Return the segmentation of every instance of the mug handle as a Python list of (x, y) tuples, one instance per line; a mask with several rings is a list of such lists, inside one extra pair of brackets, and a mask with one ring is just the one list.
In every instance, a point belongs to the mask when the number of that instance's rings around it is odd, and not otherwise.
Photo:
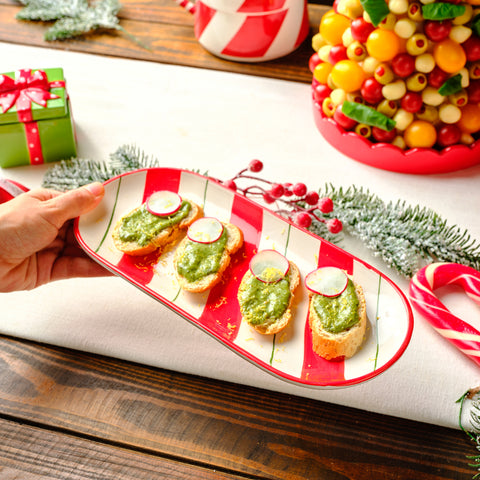
[(174, 0), (178, 5), (185, 9), (190, 13), (193, 14), (195, 11), (195, 4), (192, 2), (188, 0)]

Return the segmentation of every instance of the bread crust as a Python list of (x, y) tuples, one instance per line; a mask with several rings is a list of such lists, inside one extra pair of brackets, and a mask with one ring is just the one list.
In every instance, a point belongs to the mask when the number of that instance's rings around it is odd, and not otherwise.
[[(288, 274), (290, 285), (290, 297), (288, 305), (283, 315), (273, 323), (269, 323), (265, 325), (251, 325), (243, 315), (241, 304), (240, 306), (240, 310), (242, 314), (242, 319), (244, 320), (259, 333), (265, 335), (274, 334), (279, 332), (287, 326), (292, 318), (292, 314), (291, 309), (294, 298), (294, 293), (300, 282), (300, 273), (298, 267), (293, 262), (289, 261), (290, 266)], [(240, 285), (238, 295), (239, 295), (244, 288), (246, 283), (253, 275), (250, 270), (247, 270)]]
[(158, 249), (176, 242), (190, 225), (199, 218), (203, 216), (203, 209), (195, 203), (187, 199), (183, 199), (191, 204), (191, 208), (189, 214), (182, 221), (175, 225), (164, 229), (146, 245), (142, 246), (135, 242), (125, 242), (120, 239), (119, 234), (119, 230), (122, 224), (123, 219), (138, 210), (141, 206), (138, 207), (120, 219), (115, 226), (112, 235), (115, 247), (124, 253), (131, 256), (139, 256), (148, 254)]
[(335, 334), (325, 331), (322, 326), (321, 320), (316, 311), (313, 304), (314, 295), (310, 295), (309, 308), (309, 322), (312, 333), (312, 345), (315, 353), (328, 360), (338, 359), (342, 357), (347, 358), (351, 358), (357, 351), (364, 340), (367, 322), (365, 298), (362, 287), (354, 283), (356, 293), (359, 301), (358, 310), (359, 320), (355, 325), (348, 329), (339, 333)]
[(186, 291), (197, 293), (203, 292), (210, 289), (220, 282), (225, 271), (230, 263), (232, 255), (240, 249), (243, 244), (243, 232), (236, 226), (230, 223), (222, 222), (223, 226), (227, 231), (227, 240), (225, 248), (220, 261), (220, 266), (218, 271), (208, 275), (194, 282), (190, 282), (178, 272), (177, 265), (183, 253), (185, 246), (189, 240), (187, 236), (181, 241), (176, 250), (174, 256), (174, 271), (181, 288)]

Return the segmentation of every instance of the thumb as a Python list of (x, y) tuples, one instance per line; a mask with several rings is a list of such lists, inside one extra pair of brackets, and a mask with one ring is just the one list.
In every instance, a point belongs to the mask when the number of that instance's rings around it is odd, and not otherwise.
[(51, 221), (60, 228), (67, 220), (72, 219), (90, 211), (96, 207), (100, 202), (104, 195), (104, 187), (100, 182), (95, 182), (88, 185), (67, 192), (50, 199), (48, 203), (52, 207), (49, 212)]

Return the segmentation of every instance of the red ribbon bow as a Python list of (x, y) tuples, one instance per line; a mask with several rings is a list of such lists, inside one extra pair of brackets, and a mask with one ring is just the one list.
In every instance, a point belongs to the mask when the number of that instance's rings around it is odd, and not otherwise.
[(23, 123), (32, 121), (31, 106), (33, 102), (43, 107), (47, 107), (47, 100), (58, 98), (60, 96), (50, 93), (50, 88), (65, 86), (65, 82), (61, 81), (49, 82), (46, 73), (41, 70), (37, 70), (33, 73), (29, 70), (20, 70), (15, 73), (15, 80), (5, 75), (0, 75), (0, 104), (3, 114), (16, 105), (19, 121)]
[(17, 110), (18, 120), (24, 124), (28, 151), (29, 151), (30, 163), (35, 164), (39, 164), (44, 163), (40, 136), (37, 124), (33, 119), (32, 114), (32, 102), (46, 108), (48, 100), (58, 98), (60, 96), (50, 93), (49, 89), (57, 87), (65, 87), (65, 81), (55, 81), (49, 82), (46, 73), (42, 70), (37, 70), (33, 72), (29, 69), (23, 69), (15, 72), (15, 79), (0, 73), (0, 105), (3, 114), (16, 105)]

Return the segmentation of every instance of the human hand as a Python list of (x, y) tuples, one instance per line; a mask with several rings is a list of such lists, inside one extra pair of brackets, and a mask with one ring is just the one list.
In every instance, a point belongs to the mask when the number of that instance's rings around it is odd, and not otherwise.
[(65, 193), (46, 189), (38, 189), (27, 192), (7, 202), (0, 205), (0, 293), (19, 290), (28, 290), (52, 281), (74, 277), (88, 277), (109, 275), (108, 271), (89, 258), (78, 245), (73, 234), (73, 224), (72, 219), (95, 208), (104, 196), (103, 184), (98, 183), (91, 184)]

